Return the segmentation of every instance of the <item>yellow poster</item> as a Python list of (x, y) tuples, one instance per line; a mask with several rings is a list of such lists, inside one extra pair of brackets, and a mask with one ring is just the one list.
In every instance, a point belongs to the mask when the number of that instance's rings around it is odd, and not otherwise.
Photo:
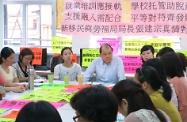
[(155, 51), (155, 56), (156, 54), (161, 48), (165, 47), (169, 47), (173, 48), (173, 39), (159, 39), (153, 38), (151, 39), (125, 39), (124, 42), (124, 46), (123, 51), (125, 55), (131, 55), (138, 56), (140, 55), (140, 51), (143, 46), (146, 45), (152, 45), (154, 47)]
[(61, 22), (64, 22), (64, 0), (56, 0), (56, 30), (60, 30), (61, 28)]
[(52, 52), (55, 53), (60, 53), (62, 49), (62, 48), (67, 47), (72, 47), (72, 37), (70, 36), (53, 36), (52, 39)]
[(93, 60), (98, 57), (100, 57), (99, 49), (81, 49), (81, 56), (80, 60), (82, 60), (80, 62), (82, 67), (88, 67)]

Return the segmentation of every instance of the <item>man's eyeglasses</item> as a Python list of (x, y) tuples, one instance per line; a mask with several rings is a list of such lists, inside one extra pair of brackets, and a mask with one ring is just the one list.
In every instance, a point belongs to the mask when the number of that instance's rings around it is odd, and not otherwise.
[(73, 117), (74, 122), (77, 122), (79, 117), (80, 117), (80, 115), (76, 115), (78, 116)]

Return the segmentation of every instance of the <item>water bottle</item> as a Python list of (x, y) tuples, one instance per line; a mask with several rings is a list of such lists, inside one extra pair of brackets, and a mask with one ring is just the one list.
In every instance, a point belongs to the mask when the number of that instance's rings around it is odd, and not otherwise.
[(29, 72), (28, 75), (29, 73), (28, 77), (29, 75), (28, 80), (28, 87), (30, 90), (34, 90), (34, 69), (29, 69)]

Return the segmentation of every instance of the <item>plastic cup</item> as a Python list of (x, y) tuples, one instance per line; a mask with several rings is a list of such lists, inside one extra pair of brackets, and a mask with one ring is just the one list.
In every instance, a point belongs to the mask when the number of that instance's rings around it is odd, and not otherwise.
[(77, 75), (78, 85), (83, 85), (83, 81), (84, 77), (82, 75), (79, 75), (78, 77)]
[(54, 77), (54, 75), (48, 75), (48, 79), (49, 83), (53, 83)]
[(70, 76), (64, 76), (64, 82), (65, 84), (69, 84), (70, 78)]

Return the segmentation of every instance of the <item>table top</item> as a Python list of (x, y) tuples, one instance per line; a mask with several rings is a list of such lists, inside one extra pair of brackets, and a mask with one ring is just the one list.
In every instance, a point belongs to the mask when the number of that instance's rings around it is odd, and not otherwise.
[[(63, 122), (74, 122), (73, 119), (74, 115), (75, 117), (75, 112), (72, 108), (68, 102), (67, 104), (58, 108), (57, 110), (59, 113), (61, 117)], [(30, 93), (39, 88), (40, 87), (35, 87), (34, 90), (25, 90), (24, 92), (20, 93), (8, 92), (4, 98), (3, 96), (3, 100), (15, 100), (19, 98), (25, 94), (26, 94)], [(118, 114), (117, 118), (117, 122), (123, 122), (124, 120), (123, 121), (124, 117), (120, 114)], [(8, 109), (10, 110), (6, 109), (8, 110), (2, 114), (0, 114), (0, 117), (8, 114), (13, 110), (17, 110), (15, 109)], [(54, 83), (57, 84), (61, 84), (65, 83), (63, 81), (55, 80), (54, 79)], [(70, 84), (78, 84), (77, 81), (70, 81)], [(114, 85), (112, 84), (105, 84), (107, 83), (103, 84), (103, 85), (108, 86)], [(101, 84), (97, 82), (93, 82), (92, 84), (94, 85), (95, 84)], [(28, 84), (24, 82), (25, 83), (20, 83), (23, 84)], [(43, 83), (44, 84), (49, 84), (47, 83)], [(37, 84), (41, 84), (41, 83), (37, 83)], [(89, 83), (88, 81), (87, 83)]]
[[(49, 70), (44, 71), (42, 70), (36, 70), (36, 73), (39, 75), (44, 75), (55, 74)], [(134, 74), (133, 73), (129, 74), (131, 73), (125, 73), (126, 78), (131, 78), (131, 80), (134, 76)], [(94, 74), (93, 77), (96, 77), (96, 74)]]

